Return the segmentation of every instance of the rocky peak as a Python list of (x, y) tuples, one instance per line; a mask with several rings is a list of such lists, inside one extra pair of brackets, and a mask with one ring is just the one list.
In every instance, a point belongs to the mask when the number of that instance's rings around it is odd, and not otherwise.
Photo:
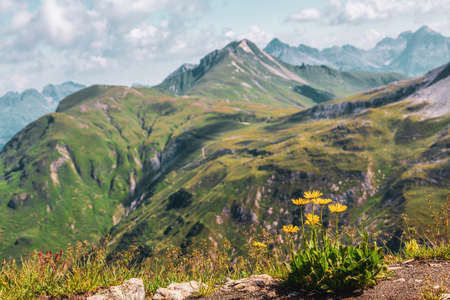
[(304, 44), (298, 44), (300, 45), (296, 48), (303, 52), (307, 53), (308, 54), (320, 55), (320, 51), (318, 49), (308, 46)]
[(197, 65), (193, 64), (186, 63), (182, 65), (177, 69), (173, 72), (167, 76), (167, 78), (171, 78), (178, 75), (190, 70), (194, 69)]
[(421, 27), (414, 33), (417, 34), (435, 34), (440, 35), (440, 34), (434, 31), (429, 27), (425, 25)]
[(33, 89), (28, 89), (24, 91), (21, 95), (21, 100), (30, 99), (36, 100), (34, 99), (38, 98), (42, 98), (42, 95), (37, 90), (32, 88)]
[(290, 47), (290, 46), (284, 43), (280, 40), (278, 38), (274, 38), (267, 44), (266, 48), (274, 50), (277, 49), (282, 48), (286, 48)]
[(442, 35), (439, 33), (433, 30), (427, 26), (423, 26), (411, 35), (411, 36), (408, 40), (408, 46), (411, 45), (418, 45), (424, 43), (445, 43), (447, 39), (447, 38)]

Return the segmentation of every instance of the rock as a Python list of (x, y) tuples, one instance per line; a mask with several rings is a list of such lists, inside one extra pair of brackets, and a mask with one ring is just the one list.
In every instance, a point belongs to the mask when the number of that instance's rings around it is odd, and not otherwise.
[(274, 287), (280, 283), (280, 281), (272, 278), (271, 276), (263, 274), (265, 275), (254, 275), (244, 279), (236, 280), (227, 279), (224, 285), (218, 289), (215, 293), (206, 299), (277, 299), (277, 293)]
[(205, 284), (194, 281), (178, 283), (172, 283), (166, 288), (159, 288), (156, 292), (152, 299), (155, 300), (182, 300), (194, 295), (199, 292), (201, 287), (207, 288)]
[(396, 266), (389, 266), (388, 269), (390, 271), (398, 270), (402, 269), (402, 267)]
[(134, 278), (127, 280), (121, 285), (117, 286), (113, 286), (109, 288), (99, 291), (97, 294), (90, 296), (85, 299), (90, 300), (145, 300), (145, 291), (144, 287), (143, 280), (138, 278)]

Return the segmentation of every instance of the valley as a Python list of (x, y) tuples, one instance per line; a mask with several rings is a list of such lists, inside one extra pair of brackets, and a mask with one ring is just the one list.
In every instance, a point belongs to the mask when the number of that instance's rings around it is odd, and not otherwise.
[[(252, 53), (240, 41), (206, 57), (198, 67), (183, 69), (154, 88), (95, 85), (70, 95), (60, 102), (57, 111), (41, 118), (26, 127), (6, 145), (0, 154), (0, 257), (25, 255), (32, 249), (59, 248), (79, 240), (97, 241), (107, 235), (111, 238), (109, 246), (112, 252), (140, 245), (143, 255), (157, 245), (188, 246), (200, 238), (215, 241), (226, 237), (239, 249), (245, 242), (245, 231), (248, 226), (261, 226), (276, 235), (283, 225), (292, 223), (297, 213), (289, 209), (291, 199), (312, 188), (322, 190), (333, 199), (350, 207), (342, 220), (342, 225), (352, 225), (364, 217), (370, 231), (382, 233), (379, 238), (394, 250), (399, 247), (399, 237), (403, 223), (401, 216), (405, 214), (418, 225), (428, 222), (426, 197), (431, 197), (440, 205), (446, 202), (449, 184), (448, 137), (449, 115), (447, 102), (450, 68), (447, 64), (419, 78), (389, 83), (405, 77), (390, 74), (366, 75), (339, 72), (325, 67), (292, 67), (267, 56), (248, 41), (244, 41)], [(287, 88), (302, 84), (315, 91), (310, 98)], [(335, 95), (331, 99), (316, 105), (314, 99), (318, 90)], [(224, 56), (205, 67), (211, 56)], [(252, 88), (237, 84), (233, 80), (246, 81)], [(215, 82), (231, 73), (231, 81)], [(271, 80), (262, 81), (263, 76), (271, 76)], [(265, 95), (256, 99), (250, 95)]]

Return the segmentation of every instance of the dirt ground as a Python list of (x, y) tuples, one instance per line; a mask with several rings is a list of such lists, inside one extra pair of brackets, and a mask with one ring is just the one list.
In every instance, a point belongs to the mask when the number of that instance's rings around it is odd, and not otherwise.
[(280, 281), (276, 280), (259, 280), (249, 283), (244, 282), (231, 284), (225, 284), (225, 288), (220, 289), (215, 293), (207, 297), (197, 298), (206, 300), (221, 299), (237, 300), (240, 299), (280, 299), (284, 300), (305, 299), (337, 299), (360, 300), (407, 300), (422, 299), (424, 289), (435, 290), (444, 289), (445, 291), (442, 299), (450, 299), (450, 287), (450, 261), (419, 261), (413, 260), (390, 266), (391, 277), (381, 281), (374, 287), (361, 292), (348, 295), (322, 295), (302, 294), (296, 291), (282, 286)]

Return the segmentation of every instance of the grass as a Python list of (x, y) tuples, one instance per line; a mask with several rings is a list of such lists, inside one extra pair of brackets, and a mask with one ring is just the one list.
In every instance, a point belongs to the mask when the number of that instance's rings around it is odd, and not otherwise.
[(410, 224), (408, 217), (404, 216), (403, 219), (405, 224), (406, 232), (405, 236), (406, 240), (403, 251), (404, 259), (435, 259), (450, 260), (450, 230), (448, 217), (450, 213), (450, 194), (447, 197), (447, 202), (442, 205), (436, 206), (431, 197), (427, 197), (428, 210), (427, 211), (429, 218), (433, 221), (418, 228)]
[(147, 294), (151, 295), (160, 287), (166, 286), (172, 282), (178, 282), (196, 280), (206, 284), (199, 292), (204, 295), (212, 293), (216, 285), (224, 281), (227, 277), (235, 279), (242, 278), (255, 273), (266, 273), (283, 277), (284, 265), (279, 262), (278, 267), (273, 264), (278, 258), (271, 255), (250, 249), (249, 256), (238, 256), (227, 240), (219, 247), (214, 247), (206, 242), (199, 243), (187, 249), (169, 247), (152, 249), (151, 257), (147, 258), (143, 256), (142, 247), (120, 253), (117, 257), (108, 258), (106, 242), (99, 247), (87, 242), (80, 242), (75, 246), (56, 253), (48, 253), (37, 252), (20, 260), (3, 261), (0, 270), (0, 298), (5, 300), (10, 299), (35, 299), (42, 295), (60, 297), (95, 291), (100, 288), (120, 284), (126, 279), (138, 277), (143, 279)]
[(431, 283), (427, 283), (423, 286), (422, 291), (422, 299), (425, 300), (439, 300), (446, 299), (442, 297), (447, 291), (444, 285), (440, 284), (436, 285), (434, 285)]
[[(426, 243), (420, 244), (417, 232), (411, 231), (401, 251), (384, 259), (383, 250), (373, 244), (365, 230), (350, 229), (339, 225), (338, 217), (346, 207), (329, 208), (335, 212), (336, 222), (332, 217), (326, 227), (322, 217), (325, 206), (316, 206), (316, 219), (309, 214), (300, 218), (301, 229), (294, 225), (290, 229), (285, 226), (283, 235), (273, 234), (262, 227), (246, 226), (244, 233), (245, 246), (233, 244), (225, 239), (221, 242), (213, 241), (197, 240), (187, 247), (179, 248), (162, 244), (151, 247), (131, 247), (120, 252), (111, 253), (108, 237), (97, 245), (84, 241), (68, 247), (65, 251), (49, 252), (36, 252), (19, 260), (11, 259), (2, 261), (0, 269), (0, 299), (36, 299), (42, 295), (59, 297), (94, 292), (100, 288), (120, 284), (127, 279), (139, 277), (143, 279), (147, 296), (153, 295), (158, 288), (167, 286), (172, 282), (183, 282), (195, 280), (205, 284), (199, 291), (199, 295), (211, 295), (217, 286), (224, 282), (226, 278), (239, 279), (255, 274), (268, 274), (281, 279), (301, 290), (320, 292), (349, 292), (354, 289), (361, 289), (376, 284), (377, 279), (385, 276), (385, 263), (396, 262), (412, 258), (417, 259), (440, 259), (449, 260), (450, 246), (448, 242), (448, 235), (442, 235), (441, 221), (446, 212), (442, 210), (431, 212), (434, 221), (426, 233)], [(444, 291), (425, 284), (422, 290), (424, 299), (436, 299)], [(315, 199), (305, 200), (302, 206)], [(309, 220), (308, 225), (303, 222)]]

